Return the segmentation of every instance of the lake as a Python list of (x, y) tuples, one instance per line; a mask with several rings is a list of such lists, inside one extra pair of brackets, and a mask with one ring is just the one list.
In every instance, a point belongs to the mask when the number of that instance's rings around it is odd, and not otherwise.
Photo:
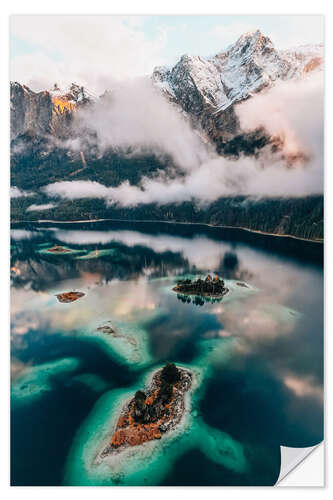
[[(13, 224), (11, 232), (11, 484), (19, 485), (273, 485), (280, 473), (280, 446), (305, 447), (315, 445), (323, 439), (323, 248), (321, 244), (230, 229), (181, 224), (118, 222), (67, 223)], [(131, 448), (131, 454), (120, 455), (114, 465), (96, 462), (96, 457), (124, 401), (145, 385), (152, 373), (167, 361), (192, 369), (197, 383), (190, 395), (184, 423), (155, 443)], [(230, 292), (221, 299), (203, 299), (178, 295), (172, 289), (180, 277), (204, 278), (209, 274), (223, 278)], [(67, 291), (82, 291), (85, 295), (72, 303), (60, 303), (55, 295)], [(97, 328), (111, 324), (116, 334), (110, 335)], [(49, 252), (55, 244), (65, 248), (66, 252)]]

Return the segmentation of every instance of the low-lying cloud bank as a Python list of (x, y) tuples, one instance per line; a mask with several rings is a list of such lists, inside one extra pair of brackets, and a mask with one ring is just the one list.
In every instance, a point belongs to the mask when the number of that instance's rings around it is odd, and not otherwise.
[(248, 131), (262, 127), (272, 136), (280, 139), (283, 152), (287, 158), (301, 156), (308, 158), (308, 168), (323, 168), (324, 102), (323, 96), (324, 88), (323, 71), (319, 71), (307, 76), (302, 80), (283, 82), (276, 85), (267, 91), (262, 92), (240, 104), (236, 110), (243, 130)]
[(52, 197), (59, 197), (64, 199), (97, 198), (104, 199), (108, 205), (116, 204), (123, 207), (154, 203), (161, 205), (172, 203), (180, 203), (185, 201), (196, 200), (203, 203), (212, 202), (220, 197), (243, 195), (263, 197), (294, 197), (315, 194), (322, 192), (322, 181), (316, 170), (303, 168), (288, 169), (283, 167), (280, 163), (263, 168), (254, 160), (249, 159), (229, 161), (220, 157), (202, 165), (183, 178), (168, 180), (159, 177), (155, 179), (143, 178), (138, 186), (130, 185), (128, 181), (124, 182), (119, 187), (107, 187), (97, 182), (89, 181), (66, 181), (58, 182), (48, 185), (45, 189), (46, 194)]
[(10, 189), (10, 197), (12, 198), (29, 197), (34, 196), (34, 193), (29, 191), (26, 191), (22, 190), (15, 186), (12, 186)]
[(46, 203), (48, 204), (33, 204), (29, 206), (26, 210), (27, 212), (34, 211), (39, 211), (48, 210), (56, 207), (56, 204), (50, 203)]
[(206, 204), (224, 196), (297, 197), (323, 193), (323, 76), (321, 72), (306, 76), (305, 80), (280, 83), (235, 107), (243, 131), (264, 127), (270, 135), (280, 140), (281, 148), (273, 154), (270, 147), (265, 147), (257, 158), (242, 157), (236, 160), (230, 160), (216, 155), (175, 108), (160, 95), (147, 79), (129, 83), (113, 93), (109, 103), (99, 105), (87, 111), (79, 118), (96, 133), (100, 148), (104, 149), (109, 147), (125, 149), (148, 150), (170, 155), (173, 159), (175, 167), (171, 177), (167, 171), (153, 178), (143, 177), (138, 185), (134, 186), (127, 181), (116, 187), (107, 187), (94, 181), (63, 181), (46, 186), (45, 191), (49, 196), (66, 199), (97, 198), (104, 199), (108, 205), (116, 204), (123, 207), (154, 203), (160, 204), (177, 203), (193, 200)]
[[(167, 155), (171, 157), (176, 167), (184, 171), (193, 169), (201, 164), (214, 154), (208, 144), (203, 141), (203, 136), (193, 129), (178, 109), (169, 102), (153, 84), (147, 76), (125, 82), (113, 88), (109, 96), (96, 103), (93, 107), (82, 109), (77, 115), (76, 126), (91, 130), (94, 134), (101, 152), (108, 148), (124, 151), (130, 150), (135, 153), (145, 152), (149, 151), (158, 154)], [(74, 148), (81, 149), (80, 140), (68, 144)], [(83, 137), (87, 136), (83, 133)]]

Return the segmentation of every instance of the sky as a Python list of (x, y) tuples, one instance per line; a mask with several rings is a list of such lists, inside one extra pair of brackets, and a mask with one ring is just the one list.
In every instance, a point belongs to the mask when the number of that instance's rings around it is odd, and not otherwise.
[(11, 79), (28, 85), (37, 92), (52, 87), (54, 82), (64, 83), (79, 82), (98, 93), (113, 85), (118, 81), (151, 73), (155, 66), (175, 64), (182, 54), (208, 56), (221, 52), (244, 32), (260, 29), (264, 35), (269, 36), (277, 48), (287, 48), (310, 43), (324, 43), (324, 17), (303, 15), (230, 16), (96, 16), (20, 15), (11, 17), (10, 26), (11, 39), (10, 48), (10, 66)]

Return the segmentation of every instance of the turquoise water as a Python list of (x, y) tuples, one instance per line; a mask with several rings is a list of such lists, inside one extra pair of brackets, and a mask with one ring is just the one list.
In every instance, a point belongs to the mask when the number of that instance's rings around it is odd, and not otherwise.
[[(12, 368), (11, 403), (11, 483), (23, 485), (270, 485), (276, 482), (280, 469), (280, 445), (303, 447), (314, 445), (322, 440), (323, 431), (322, 348), (322, 258), (320, 245), (288, 240), (282, 245), (278, 238), (222, 230), (164, 224), (94, 223), (51, 226), (20, 226), (12, 228), (11, 282), (12, 298), (11, 362)], [(103, 460), (98, 456), (111, 436), (123, 404), (139, 389), (144, 389), (151, 377), (168, 360), (193, 371), (193, 385), (186, 397), (186, 410), (181, 425), (161, 439), (131, 448)], [(181, 276), (204, 277), (208, 272), (222, 275), (230, 292), (221, 300), (195, 300), (179, 296), (171, 289)], [(58, 303), (55, 294), (71, 290), (83, 291), (85, 296), (70, 304)], [(57, 243), (72, 251), (64, 254), (50, 254), (46, 249)], [(112, 325), (115, 336), (97, 329), (104, 325)]]

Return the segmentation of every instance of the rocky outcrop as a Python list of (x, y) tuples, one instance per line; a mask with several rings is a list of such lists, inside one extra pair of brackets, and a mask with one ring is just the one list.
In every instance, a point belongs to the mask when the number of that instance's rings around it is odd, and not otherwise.
[(127, 335), (125, 335), (121, 333), (114, 329), (111, 323), (111, 321), (108, 321), (107, 323), (100, 326), (97, 329), (98, 332), (102, 332), (103, 334), (113, 336), (111, 337), (121, 339), (134, 346), (138, 345), (134, 337)]
[(27, 87), (16, 82), (12, 82), (10, 88), (11, 107), (10, 122), (11, 138), (14, 139), (18, 136), (27, 132), (33, 133), (37, 135), (42, 134), (51, 133), (52, 113), (53, 106), (50, 94), (46, 91), (38, 93), (33, 92)]
[(66, 292), (59, 294), (56, 295), (57, 298), (59, 302), (64, 303), (69, 303), (73, 302), (77, 300), (85, 295), (83, 292), (79, 292), (71, 291), (70, 292)]
[(94, 101), (90, 93), (83, 87), (73, 84), (67, 89), (61, 91), (55, 83), (54, 90), (47, 90), (40, 92), (34, 92), (26, 86), (16, 82), (11, 82), (10, 93), (11, 104), (10, 127), (12, 140), (24, 134), (40, 136), (45, 136), (52, 135), (59, 138), (66, 138), (70, 130), (74, 113), (78, 108)]
[(151, 383), (146, 392), (139, 390), (135, 395), (122, 409), (110, 442), (106, 448), (101, 452), (101, 459), (131, 446), (137, 446), (149, 441), (162, 438), (163, 434), (174, 429), (176, 425), (180, 422), (184, 414), (185, 408), (184, 394), (190, 389), (192, 382), (192, 376), (191, 372), (183, 368), (176, 367), (174, 364), (167, 363), (163, 369), (157, 371), (154, 375)]

